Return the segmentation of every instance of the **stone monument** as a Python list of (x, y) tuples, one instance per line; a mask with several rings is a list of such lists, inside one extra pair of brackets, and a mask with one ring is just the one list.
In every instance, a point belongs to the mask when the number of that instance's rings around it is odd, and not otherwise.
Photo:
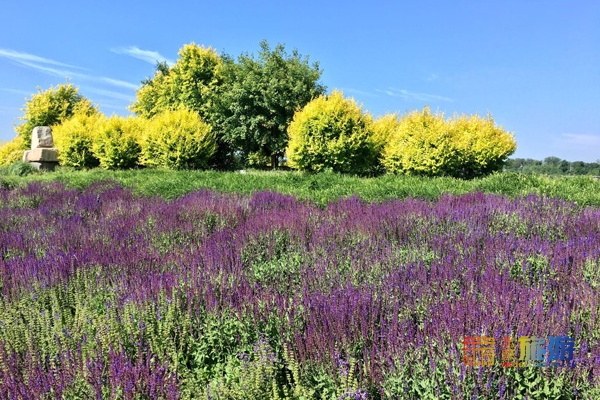
[(51, 127), (46, 126), (39, 126), (32, 129), (31, 150), (24, 151), (23, 160), (24, 162), (28, 162), (38, 169), (49, 170), (54, 170), (58, 163), (58, 150), (52, 146), (54, 146)]

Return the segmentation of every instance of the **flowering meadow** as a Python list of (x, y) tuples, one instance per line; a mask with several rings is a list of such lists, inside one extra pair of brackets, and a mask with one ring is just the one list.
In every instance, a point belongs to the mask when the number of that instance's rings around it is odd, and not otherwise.
[[(555, 399), (600, 398), (600, 209), (535, 195), (513, 198), (479, 192), (442, 196), (436, 201), (409, 199), (368, 203), (354, 196), (320, 206), (270, 191), (246, 195), (197, 191), (169, 201), (161, 197), (137, 195), (114, 182), (103, 181), (82, 189), (69, 188), (60, 183), (38, 183), (0, 190), (0, 399), (429, 399)], [(490, 366), (470, 367), (463, 360), (463, 338), (475, 336), (495, 337), (496, 355), (502, 338), (569, 336), (575, 341), (572, 365), (557, 367), (505, 367), (498, 356)]]

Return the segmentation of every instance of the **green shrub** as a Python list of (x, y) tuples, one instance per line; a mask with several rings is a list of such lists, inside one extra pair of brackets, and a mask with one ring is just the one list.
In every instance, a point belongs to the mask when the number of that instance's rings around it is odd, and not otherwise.
[(141, 139), (141, 163), (146, 166), (153, 167), (161, 167), (169, 169), (202, 169), (207, 167), (210, 158), (216, 150), (216, 143), (211, 126), (201, 120), (197, 113), (184, 108), (173, 111), (165, 111), (155, 116), (150, 122)]
[(107, 169), (122, 169), (137, 167), (141, 149), (136, 137), (138, 130), (136, 125), (143, 123), (141, 119), (132, 117), (128, 118), (114, 116), (96, 125), (97, 132), (94, 135), (92, 149), (94, 155), (99, 161), (101, 167)]
[(92, 168), (97, 166), (101, 163), (92, 151), (92, 146), (95, 140), (94, 133), (98, 131), (100, 125), (104, 124), (106, 117), (102, 114), (94, 110), (90, 110), (83, 108), (77, 110), (73, 116), (60, 124), (53, 128), (53, 135), (54, 143), (59, 152), (59, 161), (61, 165), (77, 168)]
[(19, 176), (25, 176), (37, 172), (37, 170), (32, 164), (25, 162), (21, 161), (17, 161), (6, 167), (6, 173), (10, 175)]
[(373, 122), (371, 116), (362, 112), (362, 106), (358, 106), (354, 99), (345, 99), (341, 92), (335, 91), (327, 96), (321, 96), (311, 101), (300, 111), (296, 113), (288, 129), (289, 139), (287, 154), (289, 165), (304, 171), (318, 172), (328, 170), (337, 172), (361, 175), (370, 173), (376, 165), (377, 157), (377, 150), (373, 137)]
[(274, 399), (279, 397), (279, 387), (278, 376), (282, 367), (278, 357), (265, 339), (261, 338), (254, 346), (254, 350), (247, 353), (245, 352), (228, 359), (225, 368), (226, 374), (213, 379), (207, 387), (206, 398), (243, 399)]
[(485, 118), (477, 116), (456, 116), (450, 120), (445, 119), (444, 114), (431, 112), (426, 106), (422, 111), (414, 111), (403, 116), (394, 132), (390, 135), (383, 151), (383, 164), (388, 172), (430, 176), (450, 176), (462, 178), (472, 178), (500, 170), (507, 157), (515, 151), (516, 144), (511, 134), (496, 126), (490, 115)]
[(23, 139), (19, 135), (11, 141), (4, 143), (0, 146), (0, 166), (6, 166), (18, 161), (22, 160), (24, 152), (27, 148)]

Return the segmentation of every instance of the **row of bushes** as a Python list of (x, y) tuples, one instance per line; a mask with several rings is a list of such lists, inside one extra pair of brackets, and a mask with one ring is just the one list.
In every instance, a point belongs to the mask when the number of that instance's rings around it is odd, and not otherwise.
[(22, 159), (24, 150), (30, 148), (32, 127), (45, 125), (52, 126), (55, 147), (59, 149), (59, 160), (61, 165), (78, 169), (100, 167), (107, 169), (124, 169), (142, 166), (175, 169), (196, 169), (207, 168), (209, 160), (216, 150), (215, 136), (210, 126), (202, 121), (197, 113), (185, 108), (170, 109), (156, 114), (152, 118), (134, 117), (104, 116), (91, 101), (78, 94), (78, 88), (70, 84), (50, 88), (45, 91), (40, 90), (27, 101), (24, 108), (23, 123), (16, 127), (17, 136), (11, 141), (0, 146), (0, 166), (9, 165)]
[(427, 106), (421, 111), (414, 111), (401, 117), (396, 114), (389, 114), (375, 120), (351, 99), (344, 98), (341, 92), (335, 91), (327, 96), (321, 96), (312, 101), (302, 110), (296, 113), (288, 129), (289, 137), (287, 156), (290, 165), (299, 169), (316, 172), (326, 170), (363, 175), (383, 172), (399, 173), (430, 176), (451, 176), (465, 178), (482, 176), (500, 169), (506, 160), (516, 149), (516, 143), (512, 135), (496, 125), (491, 116), (456, 116), (448, 120), (442, 113), (433, 113)]
[(59, 151), (59, 159), (62, 165), (78, 168), (89, 168), (99, 166), (106, 169), (123, 169), (141, 166), (174, 169), (199, 169), (206, 168), (210, 158), (216, 150), (215, 138), (210, 126), (200, 120), (198, 114), (186, 109), (180, 109), (172, 111), (165, 111), (150, 119), (139, 117), (126, 117), (113, 116), (109, 118), (96, 111), (88, 111), (76, 112), (74, 116), (53, 128), (55, 144)]
[[(491, 116), (456, 116), (448, 120), (441, 113), (432, 113), (429, 107), (400, 116), (391, 114), (375, 120), (351, 99), (344, 98), (342, 92), (334, 92), (327, 96), (321, 96), (308, 103), (305, 108), (297, 112), (288, 130), (290, 138), (287, 151), (288, 165), (303, 171), (318, 172), (327, 170), (360, 175), (369, 175), (385, 172), (432, 176), (450, 176), (469, 178), (485, 175), (501, 168), (505, 160), (515, 149), (515, 142), (511, 134), (496, 126)], [(196, 112), (183, 108), (173, 111), (164, 111), (149, 119), (138, 117), (105, 117), (94, 109), (83, 109), (54, 129), (56, 144), (60, 151), (60, 158), (63, 165), (79, 168), (99, 166), (108, 169), (120, 169), (140, 166), (176, 169), (205, 169), (216, 150), (216, 140), (210, 126), (202, 121)]]
[[(516, 144), (512, 135), (495, 124), (491, 116), (456, 116), (448, 120), (442, 113), (434, 113), (428, 108), (403, 115), (391, 114), (375, 119), (352, 99), (345, 98), (341, 92), (335, 91), (329, 95), (321, 95), (296, 112), (287, 130), (288, 136), (286, 156), (288, 166), (310, 172), (330, 171), (360, 175), (373, 175), (385, 172), (430, 176), (449, 176), (469, 178), (485, 175), (501, 168), (507, 157), (515, 151)], [(160, 112), (151, 117), (106, 117), (88, 100), (76, 96), (76, 91), (68, 90), (76, 101), (70, 108), (70, 113), (53, 126), (55, 144), (58, 149), (61, 165), (77, 168), (90, 168), (99, 166), (106, 169), (124, 169), (142, 166), (175, 169), (205, 169), (214, 164), (213, 155), (217, 155), (220, 132), (216, 133), (210, 125), (202, 120), (197, 112), (184, 107)], [(12, 141), (0, 147), (0, 160), (5, 164), (19, 160), (28, 144), (25, 135), (21, 134)], [(46, 92), (47, 97), (58, 96), (67, 91), (61, 87)]]

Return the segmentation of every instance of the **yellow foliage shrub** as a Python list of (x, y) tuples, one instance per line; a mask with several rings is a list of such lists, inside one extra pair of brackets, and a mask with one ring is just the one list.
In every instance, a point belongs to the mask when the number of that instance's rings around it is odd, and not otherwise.
[(93, 153), (98, 160), (101, 167), (107, 169), (119, 169), (132, 168), (137, 166), (141, 150), (138, 140), (139, 125), (141, 118), (113, 116), (99, 124), (96, 125), (96, 130), (92, 147)]
[(460, 140), (458, 141), (457, 146), (462, 155), (462, 161), (458, 175), (466, 177), (485, 175), (497, 170), (501, 169), (508, 156), (512, 155), (516, 149), (516, 142), (513, 135), (503, 130), (502, 126), (496, 126), (492, 117), (488, 114), (485, 118), (480, 117), (476, 115), (472, 116), (456, 116), (449, 122), (450, 128)]
[(4, 166), (9, 165), (17, 161), (21, 161), (23, 157), (24, 152), (27, 148), (25, 141), (22, 137), (18, 136), (12, 140), (6, 143), (0, 144), (0, 166)]
[(150, 167), (159, 167), (171, 169), (199, 169), (206, 168), (209, 160), (216, 150), (216, 141), (210, 125), (202, 121), (197, 113), (185, 108), (181, 108), (173, 111), (163, 111), (151, 119), (148, 126), (144, 131), (141, 141), (141, 164)]
[(86, 109), (90, 112), (95, 111), (95, 107), (86, 99), (78, 93), (79, 88), (67, 83), (52, 87), (44, 91), (38, 88), (38, 93), (33, 94), (27, 101), (23, 109), (24, 115), (18, 119), (24, 121), (15, 128), (17, 133), (24, 141), (27, 148), (31, 145), (31, 137), (32, 129), (37, 126), (49, 126), (53, 127), (71, 117), (77, 110)]
[(390, 139), (390, 138), (399, 127), (400, 126), (400, 122), (398, 114), (394, 113), (395, 114), (387, 114), (375, 120), (373, 124), (373, 141), (379, 153), (384, 151), (385, 146)]
[(376, 165), (377, 155), (373, 137), (373, 123), (372, 118), (369, 114), (363, 113), (362, 108), (352, 99), (346, 99), (341, 92), (335, 91), (327, 96), (321, 96), (311, 101), (300, 111), (296, 112), (292, 121), (288, 128), (289, 141), (287, 151), (288, 165), (302, 170), (316, 172), (327, 170), (338, 172), (356, 174), (366, 174), (372, 172)]
[(17, 161), (21, 161), (23, 158), (23, 152), (27, 150), (27, 146), (24, 141), (22, 137), (18, 136), (9, 142), (3, 143), (0, 146), (0, 166), (9, 165)]
[(91, 168), (99, 165), (99, 161), (92, 150), (95, 134), (106, 119), (104, 115), (94, 110), (84, 109), (78, 109), (72, 117), (53, 127), (53, 133), (54, 143), (59, 152), (59, 161), (61, 165), (77, 168)]
[(389, 142), (391, 137), (399, 127), (400, 123), (398, 113), (387, 114), (375, 120), (372, 126), (373, 133), (372, 136), (372, 140), (374, 144), (374, 149), (377, 155), (377, 164), (373, 172), (380, 173), (384, 172), (383, 161), (383, 156), (386, 144)]
[(414, 111), (403, 116), (394, 132), (389, 137), (383, 151), (383, 164), (388, 172), (433, 176), (443, 175), (464, 178), (470, 178), (484, 175), (500, 169), (505, 161), (516, 150), (516, 143), (512, 135), (496, 125), (489, 114), (485, 119), (478, 116), (456, 116), (450, 120), (445, 119), (444, 114), (433, 112), (427, 107), (420, 111)]

